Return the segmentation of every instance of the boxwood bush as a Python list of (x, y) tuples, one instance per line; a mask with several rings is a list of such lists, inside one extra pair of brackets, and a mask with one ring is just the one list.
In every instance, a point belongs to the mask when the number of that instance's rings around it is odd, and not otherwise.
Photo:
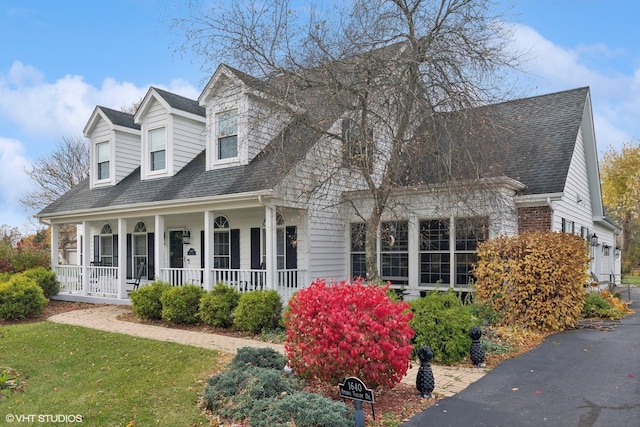
[(223, 283), (217, 283), (211, 291), (202, 296), (200, 303), (199, 315), (201, 320), (205, 323), (212, 326), (225, 328), (231, 326), (233, 322), (233, 312), (237, 306), (240, 296), (240, 292), (233, 288)]
[(258, 333), (264, 330), (274, 329), (278, 327), (282, 319), (282, 301), (276, 290), (261, 291), (259, 290), (243, 293), (240, 297), (238, 305), (234, 311), (234, 325), (237, 329), (254, 333)]
[(417, 356), (417, 350), (424, 345), (429, 345), (434, 353), (433, 361), (448, 364), (452, 364), (463, 360), (468, 356), (471, 343), (469, 335), (469, 330), (473, 323), (470, 307), (464, 305), (456, 293), (452, 290), (444, 292), (435, 290), (425, 296), (411, 301), (411, 308), (415, 317), (409, 322), (416, 334), (414, 338), (413, 355)]
[(26, 270), (20, 274), (26, 277), (33, 279), (36, 283), (43, 291), (44, 296), (49, 299), (53, 296), (58, 294), (60, 289), (60, 285), (54, 272), (46, 268), (40, 267), (39, 267)]
[(155, 281), (150, 285), (141, 287), (131, 292), (130, 297), (132, 304), (132, 310), (135, 315), (140, 318), (154, 320), (158, 320), (162, 318), (162, 309), (161, 296), (164, 291), (172, 287), (169, 283), (159, 281)]
[(199, 319), (198, 316), (200, 299), (204, 295), (205, 291), (197, 285), (184, 285), (186, 286), (172, 287), (164, 291), (161, 296), (160, 300), (162, 304), (162, 319), (171, 322), (181, 324), (188, 324), (197, 323)]
[(0, 318), (8, 320), (16, 320), (23, 319), (27, 317), (40, 315), (48, 300), (45, 298), (41, 288), (37, 285), (33, 279), (20, 275), (14, 275), (8, 282), (0, 283)]

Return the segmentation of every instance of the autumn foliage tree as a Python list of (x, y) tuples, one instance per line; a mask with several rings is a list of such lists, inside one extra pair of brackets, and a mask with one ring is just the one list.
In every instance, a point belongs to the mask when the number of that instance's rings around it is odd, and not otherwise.
[(640, 248), (638, 243), (640, 238), (640, 145), (631, 143), (625, 143), (620, 151), (611, 148), (605, 154), (600, 166), (600, 173), (604, 204), (608, 209), (608, 213), (614, 216), (620, 223), (623, 229), (620, 243), (623, 251), (623, 270), (628, 271), (632, 268), (640, 268)]
[(380, 387), (392, 388), (401, 381), (407, 371), (412, 349), (411, 342), (414, 333), (409, 324), (413, 316), (408, 303), (391, 301), (386, 292), (389, 286), (366, 285), (363, 281), (334, 283), (328, 286), (324, 280), (316, 280), (308, 288), (300, 290), (290, 301), (285, 316), (287, 338), (285, 344), (286, 354), (295, 373), (303, 377), (314, 378), (335, 385), (352, 376), (359, 378), (369, 387), (375, 388)]
[(475, 286), (477, 302), (490, 304), (496, 312), (501, 314), (500, 325), (516, 325), (541, 330), (562, 330), (575, 325), (581, 314), (585, 298), (584, 288), (588, 280), (589, 255), (587, 242), (578, 236), (570, 234), (546, 232), (525, 233), (510, 237), (503, 236), (478, 244), (478, 261), (474, 271), (477, 280)]

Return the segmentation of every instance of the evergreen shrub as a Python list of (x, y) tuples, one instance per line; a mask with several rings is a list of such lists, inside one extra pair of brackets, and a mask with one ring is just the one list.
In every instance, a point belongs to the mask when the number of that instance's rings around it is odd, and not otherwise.
[(263, 291), (261, 290), (254, 291), (243, 293), (238, 301), (238, 305), (234, 311), (234, 325), (237, 329), (254, 333), (258, 333), (264, 330), (269, 330), (277, 328), (282, 317), (282, 302), (279, 294), (274, 290)]
[(192, 324), (198, 322), (199, 302), (205, 291), (197, 285), (186, 285), (182, 286), (171, 287), (162, 292), (160, 299), (162, 306), (162, 319), (171, 322), (179, 324)]
[(138, 318), (153, 320), (158, 320), (162, 318), (162, 308), (161, 297), (163, 292), (171, 288), (170, 284), (166, 282), (154, 281), (152, 284), (140, 287), (138, 289), (131, 292), (130, 297), (132, 304), (132, 311)]
[(16, 320), (23, 319), (27, 317), (40, 315), (47, 302), (42, 290), (33, 279), (19, 275), (14, 275), (8, 282), (0, 283), (0, 318), (8, 320)]
[(217, 283), (211, 291), (203, 295), (200, 301), (199, 315), (201, 320), (205, 323), (212, 326), (225, 328), (231, 326), (233, 322), (233, 312), (237, 306), (241, 294), (234, 288), (222, 283)]
[(26, 270), (20, 274), (26, 277), (33, 279), (36, 283), (43, 291), (44, 296), (48, 299), (58, 294), (60, 289), (60, 284), (57, 279), (55, 272), (43, 267), (39, 267)]
[(449, 365), (463, 360), (468, 356), (471, 343), (469, 332), (473, 322), (470, 306), (465, 306), (453, 290), (443, 291), (436, 291), (429, 292), (426, 296), (411, 301), (411, 306), (414, 316), (410, 323), (415, 333), (413, 352), (414, 358), (419, 348), (428, 344), (434, 353), (433, 361)]

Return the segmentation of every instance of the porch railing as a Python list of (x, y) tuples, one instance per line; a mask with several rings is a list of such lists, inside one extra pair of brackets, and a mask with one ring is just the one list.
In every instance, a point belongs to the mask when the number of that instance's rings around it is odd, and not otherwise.
[[(109, 297), (117, 297), (119, 284), (116, 267), (91, 266), (87, 267), (88, 281), (83, 280), (83, 267), (74, 265), (57, 265), (55, 269), (60, 286), (60, 293), (81, 294), (87, 293), (89, 295)], [(213, 284), (220, 282), (230, 285), (242, 292), (267, 289), (267, 270), (259, 269), (242, 270), (238, 269), (211, 269)], [(305, 270), (291, 269), (284, 269), (276, 271), (275, 282), (275, 287), (285, 303), (291, 298), (296, 291), (309, 285)], [(190, 284), (205, 286), (205, 270), (200, 268), (187, 269), (175, 268), (162, 268), (160, 274), (160, 279), (174, 286), (180, 286)]]
[(82, 267), (74, 265), (59, 265), (54, 267), (54, 271), (56, 272), (57, 279), (60, 283), (60, 293), (78, 294), (83, 292)]
[(117, 273), (118, 267), (91, 266), (86, 269), (88, 269), (88, 294), (93, 295), (98, 295), (108, 297), (117, 297), (118, 286)]
[(203, 286), (204, 282), (204, 269), (198, 268), (185, 269), (183, 268), (161, 268), (161, 281), (170, 283), (173, 286), (194, 285)]
[(117, 296), (118, 285), (117, 274), (117, 267), (113, 267), (93, 266), (87, 267), (88, 281), (83, 281), (82, 266), (72, 265), (59, 265), (54, 267), (58, 281), (60, 282), (60, 293), (79, 294), (84, 294), (86, 285), (86, 291), (88, 295), (95, 295), (109, 297), (113, 297)]

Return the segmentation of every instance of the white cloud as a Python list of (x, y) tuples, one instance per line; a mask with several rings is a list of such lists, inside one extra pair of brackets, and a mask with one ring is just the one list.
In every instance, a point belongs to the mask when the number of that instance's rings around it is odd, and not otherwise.
[(30, 188), (30, 184), (25, 173), (25, 168), (29, 163), (24, 154), (24, 148), (18, 140), (0, 138), (0, 163), (2, 166), (0, 169), (0, 203), (7, 204), (11, 204), (16, 203), (18, 199), (24, 192)]
[[(514, 51), (527, 53), (527, 60), (523, 67), (537, 87), (533, 94), (540, 94), (586, 86), (590, 86), (598, 147), (601, 153), (611, 147), (618, 149), (623, 143), (640, 136), (640, 126), (637, 119), (640, 115), (640, 70), (636, 70), (635, 75), (626, 75), (619, 71), (613, 71), (609, 65), (611, 58), (623, 55), (625, 50), (600, 43), (589, 45), (580, 45), (573, 48), (562, 47), (543, 37), (533, 28), (520, 24), (511, 24), (514, 36), (512, 44)], [(640, 62), (640, 58), (632, 58), (635, 63)]]
[[(106, 77), (99, 88), (87, 83), (81, 75), (67, 75), (52, 82), (47, 82), (43, 73), (33, 67), (16, 61), (5, 76), (0, 73), (0, 114), (5, 122), (10, 122), (19, 127), (21, 132), (31, 137), (46, 137), (53, 140), (58, 140), (64, 136), (74, 136), (81, 135), (82, 130), (95, 106), (100, 105), (116, 109), (130, 106), (141, 99), (148, 90), (149, 85), (139, 87), (129, 82), (119, 82), (112, 78)], [(160, 84), (155, 86), (196, 99), (199, 93), (197, 89), (184, 80), (173, 80), (168, 86)]]

